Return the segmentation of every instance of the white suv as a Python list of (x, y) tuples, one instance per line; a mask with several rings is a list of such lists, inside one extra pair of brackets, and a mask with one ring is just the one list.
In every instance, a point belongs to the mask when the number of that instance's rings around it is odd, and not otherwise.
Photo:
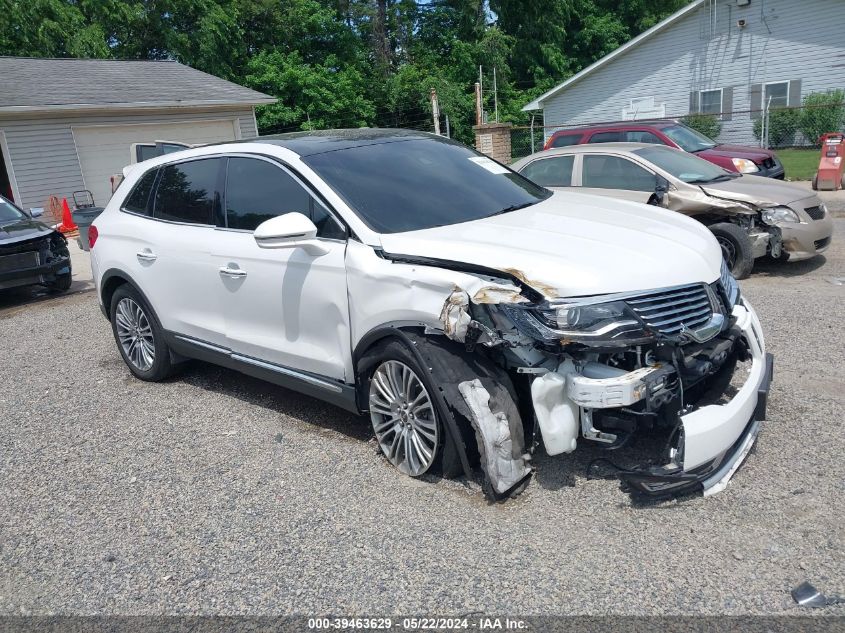
[(550, 455), (573, 451), (579, 439), (616, 449), (638, 434), (653, 444), (653, 458), (617, 468), (627, 491), (660, 496), (722, 489), (754, 443), (763, 416), (772, 366), (757, 317), (722, 263), (720, 246), (703, 225), (678, 214), (643, 205), (573, 193), (553, 193), (465, 146), (437, 136), (412, 131), (363, 129), (277, 136), (187, 150), (146, 161), (132, 168), (90, 233), (92, 262), (99, 298), (125, 362), (139, 379), (161, 381), (185, 357), (211, 361), (370, 416), (375, 436), (388, 460), (402, 472), (415, 477), (437, 469), (447, 476), (468, 475), (479, 461), (487, 494), (499, 498), (521, 489), (531, 473), (530, 454), (541, 441)]

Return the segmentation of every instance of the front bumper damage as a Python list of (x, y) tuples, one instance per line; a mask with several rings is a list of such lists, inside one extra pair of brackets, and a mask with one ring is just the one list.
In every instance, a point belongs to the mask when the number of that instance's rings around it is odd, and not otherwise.
[[(714, 340), (705, 350), (712, 359), (724, 353), (733, 354), (740, 345), (751, 364), (747, 378), (728, 402), (721, 404), (707, 404), (697, 407), (687, 404), (678, 414), (677, 438), (665, 457), (667, 463), (633, 468), (614, 468), (624, 487), (631, 495), (663, 498), (701, 492), (706, 496), (723, 490), (750, 451), (766, 415), (767, 396), (772, 377), (773, 356), (766, 353), (760, 324), (751, 306), (747, 303), (733, 308), (733, 336)], [(571, 364), (554, 373), (565, 376), (557, 401), (550, 406), (548, 395), (535, 387), (535, 409), (546, 449), (551, 454), (573, 450), (577, 431), (584, 438), (613, 444), (617, 437), (593, 427), (593, 417), (600, 414), (611, 415), (638, 402), (644, 402), (646, 412), (664, 404), (673, 397), (665, 382), (675, 371), (664, 365), (638, 369), (611, 377), (593, 378), (584, 374), (595, 375), (596, 370), (589, 363), (582, 366), (578, 374)], [(538, 384), (549, 384), (549, 374), (538, 380)], [(561, 425), (561, 420), (568, 415), (570, 423)], [(725, 371), (732, 373), (733, 366), (727, 365)]]

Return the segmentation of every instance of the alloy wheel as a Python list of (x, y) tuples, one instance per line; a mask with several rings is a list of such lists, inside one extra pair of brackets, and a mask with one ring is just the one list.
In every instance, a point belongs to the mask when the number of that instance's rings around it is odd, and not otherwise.
[(369, 396), (370, 416), (377, 440), (388, 460), (402, 472), (413, 477), (421, 476), (431, 467), (437, 452), (439, 431), (431, 399), (421, 380), (411, 368), (400, 361), (389, 360), (382, 363), (375, 371), (370, 382)]
[(132, 298), (124, 297), (118, 303), (115, 310), (115, 323), (118, 339), (127, 359), (140, 371), (149, 371), (152, 367), (155, 360), (155, 344), (149, 319), (140, 306)]

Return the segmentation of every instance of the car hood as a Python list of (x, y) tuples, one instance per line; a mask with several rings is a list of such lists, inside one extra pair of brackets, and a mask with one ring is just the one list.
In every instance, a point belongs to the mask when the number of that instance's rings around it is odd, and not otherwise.
[(22, 219), (4, 223), (0, 223), (0, 245), (33, 238), (51, 233), (53, 229), (38, 221), (30, 219)]
[(725, 157), (729, 159), (733, 157), (751, 159), (756, 163), (760, 163), (765, 159), (774, 157), (773, 152), (760, 148), (732, 145), (724, 145), (720, 144), (708, 149), (695, 153), (700, 157), (704, 155)]
[(775, 179), (750, 175), (744, 175), (730, 180), (701, 186), (708, 195), (751, 203), (757, 206), (788, 205), (793, 202), (813, 196), (811, 192), (791, 184)]
[(418, 256), (482, 266), (511, 273), (548, 297), (569, 297), (645, 290), (699, 282), (711, 283), (719, 277), (722, 255), (716, 240), (703, 225), (680, 214), (641, 204), (579, 193), (556, 192), (549, 199), (527, 208), (484, 219), (436, 228), (381, 236), (381, 247), (389, 254)]

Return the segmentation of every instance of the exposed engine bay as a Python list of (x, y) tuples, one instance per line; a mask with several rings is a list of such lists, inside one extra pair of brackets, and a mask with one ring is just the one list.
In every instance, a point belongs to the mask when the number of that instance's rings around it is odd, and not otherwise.
[[(495, 381), (514, 395), (521, 420), (514, 420), (514, 411), (496, 410), (489, 380), (477, 380), (470, 372), (463, 376), (448, 360), (439, 364), (453, 374), (444, 384), (455, 386), (450, 398), (453, 413), (462, 413), (474, 428), (483, 469), (489, 481), (488, 495), (498, 499), (520, 490), (531, 473), (530, 456), (541, 442), (548, 456), (571, 452), (583, 441), (612, 450), (624, 447), (638, 434), (647, 433), (659, 438), (653, 458), (634, 467), (613, 467), (625, 490), (636, 496), (667, 497), (698, 491), (706, 494), (722, 490), (751, 447), (765, 413), (765, 394), (771, 374), (771, 358), (765, 356), (760, 328), (725, 265), (720, 279), (712, 284), (697, 284), (633, 293), (552, 300), (513, 270), (506, 277), (482, 275), (483, 287), (469, 291), (456, 287), (444, 303), (440, 316), (442, 328), (426, 327), (425, 336), (413, 341), (431, 367), (440, 351), (426, 351), (439, 333), (463, 346), (462, 355), (475, 355), (494, 367)], [(727, 407), (720, 404), (739, 364), (754, 364), (755, 370), (744, 388), (752, 405), (722, 424), (709, 420), (694, 426), (689, 421)], [(467, 447), (473, 442), (463, 434)]]

